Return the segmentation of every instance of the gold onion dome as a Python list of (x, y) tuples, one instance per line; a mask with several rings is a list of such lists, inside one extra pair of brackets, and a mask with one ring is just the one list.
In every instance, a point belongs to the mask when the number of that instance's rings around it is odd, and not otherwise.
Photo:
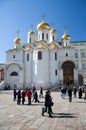
[(50, 31), (50, 25), (47, 23), (43, 21), (42, 22), (38, 24), (37, 29), (40, 30), (45, 29)]
[(50, 30), (50, 33), (54, 33), (58, 32), (54, 29)]
[(29, 35), (33, 35), (36, 34), (32, 31), (28, 32)]
[(22, 42), (22, 40), (21, 39), (17, 37), (18, 38), (14, 39), (14, 43), (21, 44)]
[(64, 34), (62, 37), (62, 40), (70, 40), (70, 36), (68, 34)]

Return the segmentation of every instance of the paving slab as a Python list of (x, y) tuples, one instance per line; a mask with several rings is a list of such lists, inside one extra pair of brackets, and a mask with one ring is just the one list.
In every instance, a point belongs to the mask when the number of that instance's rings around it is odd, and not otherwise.
[[(72, 102), (70, 103), (67, 95), (63, 100), (59, 92), (51, 92), (51, 96), (53, 97), (54, 105), (52, 108), (54, 113), (53, 116), (53, 118), (49, 118), (48, 113), (45, 113), (45, 114), (44, 118), (41, 114), (42, 108), (44, 105), (44, 98), (39, 98), (40, 102), (38, 103), (36, 103), (32, 102), (32, 105), (27, 105), (27, 97), (24, 105), (17, 105), (17, 101), (13, 101), (13, 91), (11, 90), (0, 91), (0, 130), (86, 130), (86, 100), (83, 99), (73, 98)], [(45, 92), (44, 90), (44, 94), (45, 96)], [(39, 95), (39, 90), (38, 93)]]

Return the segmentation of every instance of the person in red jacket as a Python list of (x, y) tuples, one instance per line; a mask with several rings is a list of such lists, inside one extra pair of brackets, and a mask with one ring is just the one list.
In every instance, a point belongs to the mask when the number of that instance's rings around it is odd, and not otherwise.
[(28, 89), (27, 95), (28, 99), (28, 105), (31, 105), (31, 101), (32, 93), (31, 89)]

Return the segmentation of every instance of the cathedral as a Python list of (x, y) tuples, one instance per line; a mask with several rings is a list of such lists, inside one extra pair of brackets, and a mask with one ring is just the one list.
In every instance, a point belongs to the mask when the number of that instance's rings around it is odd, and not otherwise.
[(37, 88), (41, 87), (46, 88), (51, 88), (56, 87), (65, 83), (72, 83), (76, 85), (79, 85), (86, 84), (86, 41), (81, 41), (71, 42), (71, 39), (70, 35), (65, 32), (64, 33), (61, 38), (61, 42), (58, 41), (58, 36), (57, 31), (53, 25), (52, 27), (45, 21), (44, 17), (41, 22), (37, 25), (37, 35), (34, 31), (33, 28), (28, 32), (27, 43), (25, 44), (24, 45), (20, 37), (18, 35), (14, 40), (14, 46), (13, 48), (6, 51), (6, 61), (4, 64), (0, 64), (0, 89), (7, 85), (8, 87), (9, 85), (11, 90), (12, 89), (17, 88), (15, 89), (30, 87), (30, 88), (34, 86)]

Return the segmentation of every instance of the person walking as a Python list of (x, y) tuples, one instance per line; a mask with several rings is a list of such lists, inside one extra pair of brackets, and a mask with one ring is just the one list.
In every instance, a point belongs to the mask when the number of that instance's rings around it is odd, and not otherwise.
[(28, 101), (28, 105), (31, 105), (31, 101), (32, 93), (31, 89), (29, 88), (27, 93)]
[(22, 105), (24, 105), (26, 93), (24, 89), (23, 89), (21, 94), (22, 96)]
[(52, 114), (53, 113), (52, 110), (52, 100), (49, 89), (46, 93), (45, 98), (45, 109), (43, 106), (42, 111), (42, 116), (44, 116), (44, 113), (48, 111), (46, 110), (48, 110), (49, 117), (53, 117)]
[(15, 88), (13, 91), (13, 97), (14, 95), (13, 99), (15, 102), (16, 98), (17, 93)]
[(71, 86), (68, 90), (69, 102), (72, 102), (72, 89)]
[(43, 97), (43, 89), (44, 88), (40, 87), (40, 97), (44, 98)]
[(21, 101), (21, 90), (19, 88), (17, 95), (17, 105), (20, 105)]

